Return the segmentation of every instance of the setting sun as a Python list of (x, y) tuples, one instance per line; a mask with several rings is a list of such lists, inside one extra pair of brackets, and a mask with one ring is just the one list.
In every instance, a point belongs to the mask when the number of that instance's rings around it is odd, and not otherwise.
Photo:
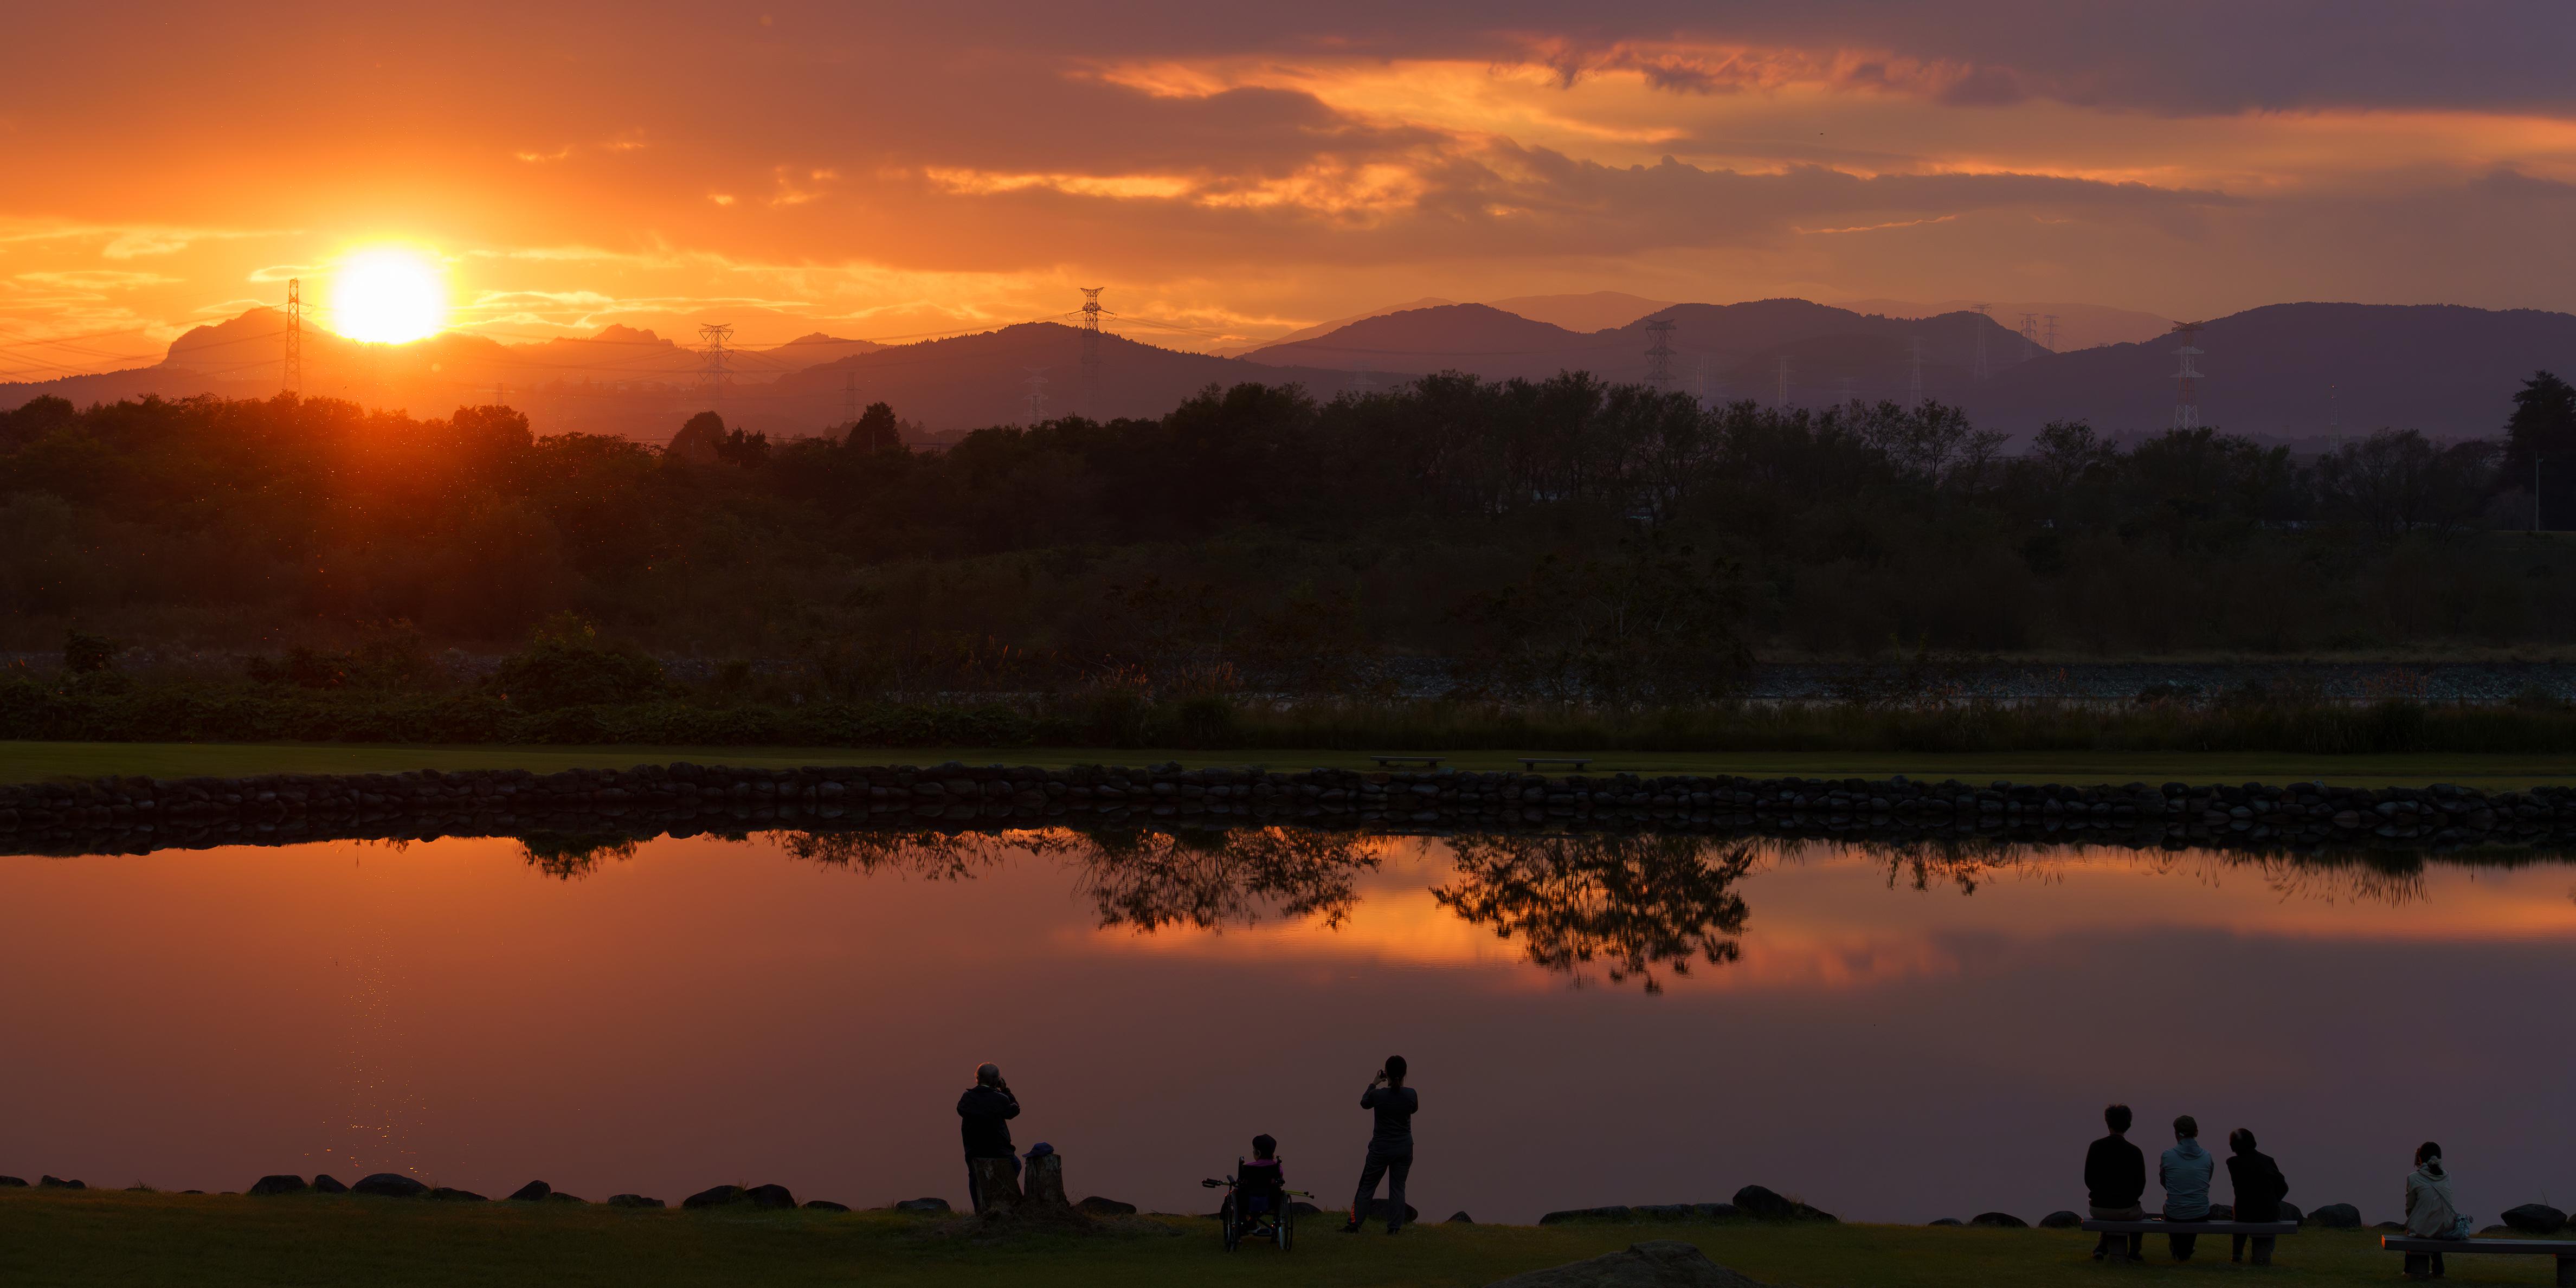
[(408, 249), (381, 249), (357, 253), (344, 260), (336, 275), (332, 299), (334, 330), (350, 338), (369, 342), (402, 343), (430, 336), (444, 327), (446, 308), (441, 269), (434, 256)]

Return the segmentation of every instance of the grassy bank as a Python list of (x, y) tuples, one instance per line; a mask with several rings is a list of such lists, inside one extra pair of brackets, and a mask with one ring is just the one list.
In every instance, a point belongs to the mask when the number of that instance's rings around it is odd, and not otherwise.
[[(1375, 767), (1367, 752), (1329, 748), (1217, 752), (1162, 748), (1046, 747), (935, 747), (880, 749), (796, 746), (618, 745), (584, 746), (0, 741), (0, 783), (132, 774), (157, 777), (232, 776), (272, 773), (389, 773), (411, 770), (618, 768), (677, 762), (753, 767), (960, 763), (1060, 767), (1077, 764), (1263, 765), (1274, 770)], [(2307, 781), (2356, 786), (2453, 782), (2500, 789), (2576, 781), (2576, 755), (2433, 753), (2328, 756), (2261, 752), (2158, 753), (2093, 751), (1948, 753), (1866, 752), (1665, 752), (1597, 751), (1589, 773), (1835, 777), (1905, 775), (1917, 778), (2069, 783)], [(1480, 770), (1520, 769), (1517, 755), (1556, 754), (1518, 749), (1444, 752), (1449, 766)]]
[[(1662, 1237), (1695, 1242), (1716, 1261), (1763, 1281), (1798, 1288), (2016, 1288), (2116, 1273), (2124, 1283), (2223, 1283), (2252, 1272), (2282, 1286), (2392, 1280), (2399, 1264), (2369, 1233), (2312, 1230), (2282, 1241), (2277, 1266), (2259, 1273), (2227, 1264), (2224, 1240), (2203, 1239), (2200, 1259), (2177, 1267), (2152, 1244), (2145, 1265), (2103, 1269), (2086, 1259), (2093, 1238), (2080, 1233), (1879, 1226), (1417, 1226), (1400, 1237), (1338, 1235), (1327, 1221), (1309, 1221), (1291, 1254), (1260, 1247), (1224, 1255), (1210, 1221), (1175, 1219), (1163, 1223), (1177, 1234), (1045, 1239), (980, 1246), (933, 1234), (934, 1222), (885, 1214), (639, 1212), (584, 1205), (454, 1204), (307, 1195), (280, 1198), (12, 1191), (0, 1194), (0, 1281), (16, 1286), (92, 1284), (291, 1285), (539, 1285), (866, 1284), (874, 1288), (1000, 1288), (1263, 1283), (1301, 1288), (1416, 1285), (1462, 1288)], [(2550, 1283), (2554, 1272), (2547, 1258), (2452, 1257), (2448, 1278), (2461, 1283)]]

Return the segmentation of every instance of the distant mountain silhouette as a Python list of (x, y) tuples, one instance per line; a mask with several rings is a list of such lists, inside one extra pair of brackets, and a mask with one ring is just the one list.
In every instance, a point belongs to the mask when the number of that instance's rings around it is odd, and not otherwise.
[[(2107, 344), (2145, 342), (2165, 333), (2172, 321), (2151, 313), (2075, 302), (1992, 302), (1987, 305), (1998, 322), (2017, 333), (2024, 314), (2058, 317), (2057, 343), (2047, 346), (2060, 353)], [(1913, 319), (1974, 310), (1978, 301), (1956, 300), (1928, 303), (1887, 299), (1835, 300), (1832, 306), (1862, 313), (1876, 313), (1895, 318)]]
[(1451, 305), (1457, 302), (1437, 297), (1424, 297), (1416, 300), (1384, 307), (1320, 323), (1293, 331), (1274, 339), (1250, 343), (1214, 347), (1208, 351), (1215, 356), (1240, 357), (1262, 348), (1320, 337), (1356, 322), (1398, 312)]
[[(2537, 369), (2576, 373), (2576, 315), (2532, 310), (2491, 311), (2464, 307), (2294, 303), (2267, 306), (2209, 321), (2198, 338), (2201, 420), (2232, 432), (2291, 440), (2362, 434), (2384, 427), (2414, 428), (2434, 437), (2498, 437), (2516, 388)], [(2057, 354), (2006, 370), (1962, 402), (1977, 420), (2021, 433), (2053, 419), (2081, 416), (2106, 430), (2161, 429), (2171, 423), (2176, 391), (2176, 338)]]
[[(1924, 394), (1965, 408), (1979, 424), (2023, 437), (2053, 419), (2085, 419), (2108, 434), (2159, 430), (2172, 423), (2176, 339), (2162, 338), (2023, 358), (2020, 336), (1993, 319), (1961, 311), (1908, 321), (1791, 299), (1723, 305), (1678, 304), (1618, 327), (1584, 334), (1479, 303), (1438, 305), (1366, 318), (1317, 337), (1265, 347), (1249, 360), (1175, 351), (1105, 334), (1098, 415), (1157, 416), (1208, 383), (1297, 383), (1326, 398), (1365, 379), (1384, 388), (1418, 373), (1454, 368), (1497, 379), (1585, 369), (1616, 383), (1643, 379), (1652, 319), (1671, 320), (1673, 389), (1716, 401), (1806, 404), (1905, 398), (1920, 344)], [(733, 425), (778, 434), (816, 433), (845, 419), (850, 401), (889, 401), (903, 417), (940, 434), (1028, 419), (1026, 367), (1044, 367), (1049, 415), (1081, 411), (1080, 335), (1073, 327), (1043, 323), (894, 347), (814, 336), (767, 350), (741, 350), (723, 387), (701, 383), (702, 355), (649, 332), (614, 326), (595, 335), (513, 347), (455, 332), (405, 346), (362, 344), (308, 328), (304, 342), (305, 392), (427, 415), (498, 400), (528, 411), (542, 433), (578, 430), (664, 441), (691, 412), (715, 408)], [(2519, 382), (2541, 367), (2576, 376), (2576, 315), (2528, 310), (2304, 303), (2268, 306), (2210, 321), (2201, 334), (2201, 422), (2233, 432), (2302, 443), (2396, 425), (2447, 438), (2496, 435)], [(264, 397), (278, 390), (283, 320), (274, 310), (258, 309), (180, 336), (162, 365), (0, 387), (0, 408), (49, 394), (84, 403), (150, 395)], [(1981, 336), (1989, 377), (1974, 376)], [(830, 360), (781, 371), (789, 362), (830, 354)]]
[(1606, 290), (1579, 294), (1534, 295), (1483, 301), (1492, 307), (1578, 332), (1589, 332), (1619, 327), (1671, 306), (1675, 302), (1651, 300), (1623, 292)]
[[(1019, 324), (996, 331), (883, 348), (793, 373), (765, 388), (740, 391), (744, 411), (793, 422), (827, 423), (835, 418), (852, 377), (862, 402), (887, 401), (903, 417), (944, 433), (1029, 421), (1029, 367), (1043, 368), (1046, 415), (1089, 414), (1099, 419), (1159, 416), (1208, 385), (1229, 386), (1240, 383), (1301, 384), (1318, 398), (1329, 398), (1351, 385), (1349, 370), (1319, 365), (1287, 366), (1164, 349), (1111, 334), (1102, 335), (1098, 407), (1082, 407), (1079, 329), (1051, 322)], [(1382, 387), (1401, 382), (1425, 367), (1381, 366), (1376, 381)]]

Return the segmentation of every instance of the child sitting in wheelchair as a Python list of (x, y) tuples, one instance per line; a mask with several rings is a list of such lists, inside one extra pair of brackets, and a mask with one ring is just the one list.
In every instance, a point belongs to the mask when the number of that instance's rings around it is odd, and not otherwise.
[(1290, 1191), (1285, 1188), (1284, 1170), (1274, 1138), (1264, 1133), (1253, 1138), (1254, 1156), (1248, 1160), (1239, 1158), (1235, 1176), (1226, 1180), (1208, 1179), (1202, 1184), (1210, 1187), (1225, 1186), (1231, 1191), (1220, 1213), (1226, 1247), (1231, 1251), (1244, 1236), (1274, 1240), (1284, 1250), (1291, 1244), (1294, 1217), (1289, 1208)]

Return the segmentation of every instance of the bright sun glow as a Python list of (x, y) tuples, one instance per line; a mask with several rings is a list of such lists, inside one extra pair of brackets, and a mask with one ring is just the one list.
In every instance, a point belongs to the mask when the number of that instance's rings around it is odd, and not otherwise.
[(440, 266), (432, 256), (410, 249), (382, 249), (359, 252), (344, 259), (336, 274), (333, 291), (333, 329), (350, 338), (369, 342), (402, 343), (433, 335), (445, 325), (446, 306)]

